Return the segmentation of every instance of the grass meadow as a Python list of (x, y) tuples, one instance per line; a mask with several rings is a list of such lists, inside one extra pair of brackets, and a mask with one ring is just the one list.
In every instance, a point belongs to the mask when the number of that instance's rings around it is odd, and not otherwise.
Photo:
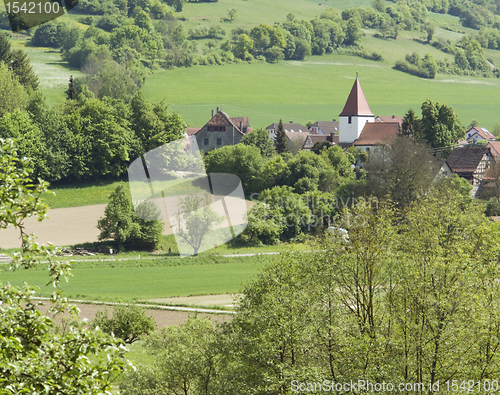
[[(477, 119), (482, 127), (491, 128), (500, 121), (497, 110), (500, 104), (500, 79), (467, 77), (438, 74), (434, 80), (423, 79), (394, 70), (391, 63), (375, 62), (351, 56), (325, 55), (308, 57), (304, 62), (291, 61), (274, 64), (263, 63), (255, 64), (236, 64), (221, 66), (201, 66), (192, 68), (160, 71), (149, 77), (143, 89), (149, 99), (155, 101), (166, 100), (172, 109), (180, 112), (190, 125), (201, 127), (210, 119), (211, 110), (220, 105), (231, 116), (249, 116), (251, 127), (264, 127), (280, 119), (302, 123), (309, 121), (338, 119), (358, 71), (363, 88), (372, 111), (378, 115), (403, 115), (410, 107), (418, 110), (425, 100), (429, 99), (454, 107), (465, 126), (473, 119)], [(431, 47), (408, 39), (400, 47), (401, 58), (415, 46), (422, 54), (431, 51)], [(382, 50), (385, 40), (367, 38), (372, 41), (379, 40)], [(390, 56), (382, 51), (383, 56)]]
[[(184, 258), (174, 257), (151, 260), (134, 260), (110, 262), (88, 262), (82, 261), (74, 263), (72, 267), (72, 275), (67, 282), (62, 281), (61, 286), (65, 296), (69, 298), (105, 301), (132, 301), (148, 299), (181, 296), (220, 294), (230, 294), (240, 292), (242, 283), (257, 275), (259, 269), (266, 260), (273, 259), (268, 256), (235, 257), (230, 258), (211, 256), (200, 256)], [(47, 296), (55, 289), (51, 286), (45, 286), (48, 281), (47, 271), (43, 264), (36, 269), (11, 272), (7, 266), (0, 268), (0, 278), (2, 282), (18, 286), (22, 286), (25, 282), (31, 285), (39, 287), (38, 296)]]

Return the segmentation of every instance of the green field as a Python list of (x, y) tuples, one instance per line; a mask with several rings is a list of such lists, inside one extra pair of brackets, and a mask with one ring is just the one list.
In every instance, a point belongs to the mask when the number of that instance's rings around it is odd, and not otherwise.
[[(144, 90), (149, 100), (158, 101), (164, 99), (192, 125), (202, 127), (210, 118), (211, 110), (220, 105), (231, 116), (249, 116), (251, 127), (266, 126), (281, 119), (302, 123), (309, 121), (338, 119), (355, 78), (357, 70), (371, 110), (378, 115), (402, 115), (411, 107), (418, 110), (427, 98), (453, 107), (465, 125), (476, 118), (480, 125), (489, 128), (500, 122), (498, 111), (500, 104), (500, 79), (473, 78), (439, 74), (434, 80), (421, 79), (392, 69), (391, 65), (349, 56), (313, 56), (302, 62), (291, 61), (274, 64), (235, 64), (223, 66), (208, 66), (162, 71), (156, 73), (148, 78)], [(407, 53), (402, 45), (401, 58)]]
[[(230, 258), (214, 257), (167, 258), (152, 260), (137, 260), (110, 262), (79, 262), (74, 264), (72, 271), (73, 275), (67, 283), (63, 281), (61, 286), (67, 298), (106, 301), (128, 301), (179, 296), (222, 294), (238, 293), (241, 289), (241, 284), (256, 275), (263, 262), (271, 258), (264, 256)], [(44, 286), (48, 280), (47, 271), (41, 266), (34, 270), (21, 270), (14, 272), (8, 271), (7, 267), (0, 269), (0, 282), (21, 286), (24, 282), (40, 288), (38, 295), (47, 297), (55, 288)]]

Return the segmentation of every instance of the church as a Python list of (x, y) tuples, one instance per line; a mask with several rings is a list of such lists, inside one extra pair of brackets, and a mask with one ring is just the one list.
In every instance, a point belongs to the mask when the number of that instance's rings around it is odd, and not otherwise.
[(402, 118), (394, 116), (390, 117), (381, 116), (375, 117), (370, 108), (360, 83), (359, 78), (356, 78), (345, 105), (339, 116), (339, 145), (345, 148), (353, 145), (359, 149), (369, 151), (376, 146), (381, 145), (395, 137), (400, 133)]

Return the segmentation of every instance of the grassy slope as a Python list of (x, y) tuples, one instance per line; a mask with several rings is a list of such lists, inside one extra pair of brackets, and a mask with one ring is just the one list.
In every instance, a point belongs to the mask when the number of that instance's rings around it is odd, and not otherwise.
[[(452, 106), (466, 125), (472, 118), (479, 119), (480, 124), (488, 128), (500, 122), (497, 112), (500, 102), (500, 80), (491, 79), (438, 75), (435, 80), (425, 80), (391, 69), (392, 64), (374, 62), (354, 57), (329, 55), (320, 57), (312, 57), (303, 62), (281, 62), (277, 64), (238, 64), (222, 66), (210, 66), (162, 71), (148, 77), (144, 90), (150, 100), (166, 100), (173, 109), (177, 110), (194, 126), (201, 126), (210, 118), (210, 110), (221, 105), (232, 116), (250, 116), (252, 127), (267, 126), (280, 118), (302, 123), (312, 120), (327, 120), (338, 118), (355, 78), (355, 72), (359, 71), (363, 89), (373, 112), (382, 115), (403, 114), (411, 107), (418, 109), (424, 100), (429, 99)], [(407, 40), (406, 44), (425, 47), (424, 52), (432, 48)]]
[[(63, 283), (61, 287), (66, 297), (93, 300), (118, 300), (129, 301), (133, 300), (179, 296), (234, 293), (238, 292), (242, 283), (255, 275), (262, 264), (269, 257), (240, 257), (234, 258), (212, 257), (199, 257), (197, 258), (169, 258), (154, 260), (111, 262), (85, 262), (73, 264), (72, 276), (68, 283)], [(2, 267), (0, 274), (0, 278), (3, 283), (9, 282), (13, 285), (21, 285), (25, 282), (40, 288), (38, 294), (46, 296), (53, 291), (52, 287), (45, 286), (48, 279), (46, 270), (37, 270), (10, 272)]]

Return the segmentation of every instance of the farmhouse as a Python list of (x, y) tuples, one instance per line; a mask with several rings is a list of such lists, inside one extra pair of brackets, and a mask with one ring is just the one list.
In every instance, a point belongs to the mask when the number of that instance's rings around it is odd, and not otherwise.
[(234, 145), (240, 143), (242, 137), (251, 130), (248, 117), (230, 117), (224, 112), (217, 107), (217, 111), (214, 115), (212, 111), (212, 118), (198, 131), (194, 135), (197, 141), (199, 148), (206, 153), (213, 149), (229, 145)]
[(317, 135), (326, 135), (328, 136), (332, 134), (337, 135), (338, 135), (339, 131), (339, 122), (334, 119), (333, 121), (318, 121), (311, 125), (308, 130), (310, 134)]
[[(283, 123), (283, 127), (286, 133), (298, 133), (296, 132), (305, 133), (309, 133), (308, 129), (304, 126), (298, 123), (293, 123), (295, 122), (291, 121), (287, 123)], [(279, 125), (279, 123), (274, 123), (265, 128), (269, 131), (269, 134), (270, 138), (274, 141), (276, 137), (276, 135)]]
[(490, 147), (459, 147), (453, 149), (446, 162), (453, 173), (468, 180), (473, 187), (472, 194), (475, 196), (481, 183), (489, 168), (493, 158)]
[(380, 153), (380, 151), (388, 142), (401, 134), (400, 129), (400, 124), (397, 122), (379, 122), (369, 123), (367, 122), (364, 126), (360, 136), (353, 144), (356, 148), (372, 153)]

